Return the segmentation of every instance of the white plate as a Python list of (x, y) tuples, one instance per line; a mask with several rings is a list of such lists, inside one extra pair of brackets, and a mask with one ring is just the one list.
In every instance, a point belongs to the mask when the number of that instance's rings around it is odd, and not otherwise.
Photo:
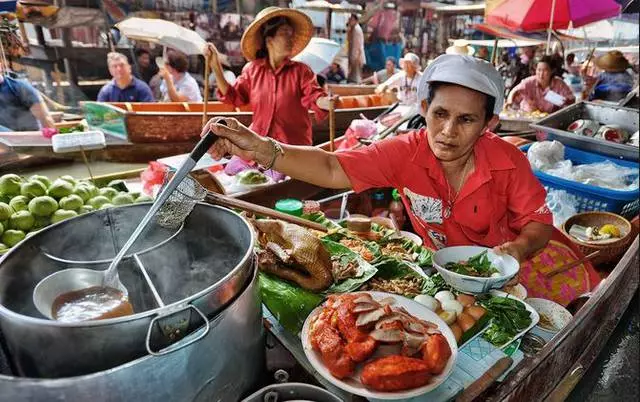
[[(458, 351), (454, 335), (446, 323), (433, 312), (426, 307), (412, 300), (405, 297), (383, 292), (369, 291), (356, 293), (367, 293), (377, 300), (392, 297), (397, 301), (393, 306), (404, 307), (408, 312), (416, 317), (436, 324), (439, 330), (448, 341), (452, 354), (443, 372), (436, 376), (432, 377), (430, 383), (424, 386), (403, 391), (389, 392), (381, 392), (368, 389), (359, 380), (364, 363), (360, 363), (353, 376), (342, 380), (336, 378), (331, 374), (322, 361), (320, 353), (314, 350), (310, 342), (309, 331), (311, 319), (322, 311), (323, 306), (318, 307), (312, 311), (305, 321), (301, 334), (302, 345), (306, 356), (315, 370), (335, 386), (348, 392), (368, 398), (391, 400), (410, 398), (425, 394), (436, 388), (446, 380), (451, 373), (455, 365)], [(397, 351), (397, 346), (380, 346), (371, 358), (381, 357)]]
[(553, 333), (558, 332), (572, 320), (573, 316), (569, 311), (559, 304), (549, 300), (540, 298), (530, 298), (526, 299), (526, 303), (530, 304), (540, 315), (544, 315), (554, 326), (556, 328), (548, 328), (538, 324), (538, 326), (541, 330)]
[(502, 291), (504, 291), (509, 294), (523, 301), (526, 299), (528, 294), (526, 288), (521, 284), (519, 283), (515, 285), (507, 287), (503, 287)]
[(418, 235), (414, 233), (406, 231), (400, 231), (400, 234), (407, 239), (411, 241), (419, 246), (422, 246), (423, 242), (422, 238)]
[[(526, 302), (504, 292), (496, 290), (493, 290), (489, 293), (494, 296), (511, 298), (520, 301), (530, 313), (531, 321), (530, 325), (526, 328), (517, 334), (509, 341), (502, 345), (495, 347), (498, 349), (502, 349), (509, 345), (516, 340), (521, 337), (538, 324), (540, 318), (538, 312), (530, 305)], [(462, 347), (465, 345), (472, 339), (484, 333), (488, 327), (488, 323), (481, 331), (460, 347)]]

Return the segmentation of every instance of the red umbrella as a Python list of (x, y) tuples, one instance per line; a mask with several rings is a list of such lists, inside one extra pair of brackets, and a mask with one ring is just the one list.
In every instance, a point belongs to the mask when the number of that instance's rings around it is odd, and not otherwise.
[(621, 10), (620, 5), (613, 0), (506, 0), (488, 12), (486, 23), (500, 25), (515, 31), (523, 31), (527, 32), (551, 29), (565, 29), (582, 26), (587, 24), (619, 15)]

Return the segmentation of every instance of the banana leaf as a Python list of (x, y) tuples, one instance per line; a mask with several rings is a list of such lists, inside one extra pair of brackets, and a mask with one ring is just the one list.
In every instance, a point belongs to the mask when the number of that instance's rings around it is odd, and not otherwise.
[(282, 326), (289, 331), (297, 335), (302, 329), (304, 322), (308, 316), (323, 300), (323, 296), (309, 291), (289, 282), (263, 272), (259, 272), (258, 282), (263, 302)]
[(341, 244), (323, 237), (322, 241), (325, 248), (333, 258), (338, 258), (345, 263), (356, 261), (359, 267), (359, 275), (356, 277), (348, 278), (343, 280), (339, 283), (334, 283), (327, 291), (327, 293), (344, 293), (357, 290), (360, 286), (377, 274), (377, 269), (372, 265), (366, 261), (357, 253), (345, 246)]

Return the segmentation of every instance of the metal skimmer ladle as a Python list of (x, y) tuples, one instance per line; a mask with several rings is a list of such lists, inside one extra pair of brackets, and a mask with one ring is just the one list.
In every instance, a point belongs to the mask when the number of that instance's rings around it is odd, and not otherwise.
[(133, 233), (112, 261), (108, 269), (103, 271), (81, 268), (66, 269), (53, 273), (38, 283), (34, 290), (33, 301), (36, 307), (44, 316), (53, 319), (52, 310), (53, 303), (58, 296), (70, 292), (97, 286), (104, 286), (114, 288), (122, 291), (124, 295), (128, 297), (128, 291), (119, 279), (117, 268), (120, 262), (167, 200), (171, 198), (173, 192), (194, 167), (197, 163), (218, 138), (214, 133), (210, 132), (202, 138), (158, 196)]

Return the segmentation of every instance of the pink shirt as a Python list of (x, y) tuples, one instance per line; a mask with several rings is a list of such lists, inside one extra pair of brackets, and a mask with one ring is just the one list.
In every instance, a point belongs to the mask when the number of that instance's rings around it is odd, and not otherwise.
[[(510, 97), (513, 104), (519, 106), (519, 109), (527, 112), (540, 111), (549, 113), (557, 111), (562, 107), (566, 106), (575, 102), (575, 97), (567, 84), (561, 79), (554, 76), (551, 80), (550, 86), (544, 89), (539, 85), (535, 76), (531, 76), (520, 82), (511, 92)], [(555, 105), (544, 99), (546, 94), (551, 90), (565, 98), (565, 103), (561, 106)]]

